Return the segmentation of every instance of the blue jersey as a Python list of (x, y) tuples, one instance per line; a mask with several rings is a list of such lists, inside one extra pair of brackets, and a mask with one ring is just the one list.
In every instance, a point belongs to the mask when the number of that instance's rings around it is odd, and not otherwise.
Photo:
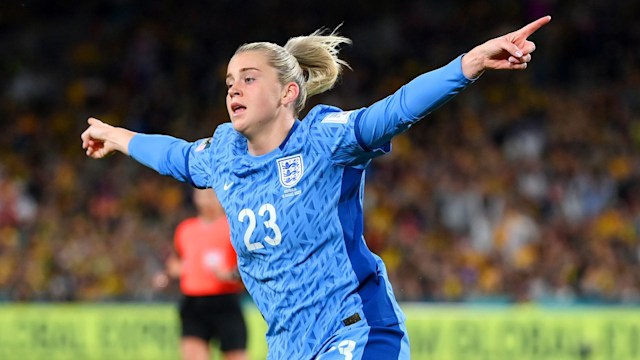
[(270, 359), (313, 359), (334, 333), (354, 322), (362, 321), (371, 326), (393, 326), (403, 323), (404, 317), (395, 299), (382, 260), (368, 249), (363, 236), (363, 208), (364, 170), (372, 159), (389, 151), (391, 138), (409, 127), (470, 83), (462, 74), (459, 58), (445, 67), (418, 77), (388, 97), (368, 107), (350, 111), (323, 105), (314, 107), (302, 122), (297, 120), (284, 142), (276, 150), (261, 156), (251, 156), (247, 150), (247, 140), (228, 123), (218, 126), (212, 138), (191, 143), (162, 135), (135, 135), (129, 146), (130, 156), (162, 173), (199, 187), (210, 187), (215, 190), (227, 214), (242, 279), (268, 325), (267, 339)]

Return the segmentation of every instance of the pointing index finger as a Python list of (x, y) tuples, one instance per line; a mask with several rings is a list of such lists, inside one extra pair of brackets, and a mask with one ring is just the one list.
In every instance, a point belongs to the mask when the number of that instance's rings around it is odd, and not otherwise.
[(538, 19), (526, 25), (519, 30), (518, 31), (519, 34), (524, 36), (524, 38), (527, 38), (535, 32), (540, 28), (545, 25), (551, 21), (551, 16), (545, 16), (543, 17)]

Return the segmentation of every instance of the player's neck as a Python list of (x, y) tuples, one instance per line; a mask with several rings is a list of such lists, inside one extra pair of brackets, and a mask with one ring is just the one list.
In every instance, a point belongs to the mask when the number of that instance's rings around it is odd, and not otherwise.
[(295, 122), (295, 118), (291, 113), (290, 116), (286, 116), (275, 120), (268, 126), (264, 127), (260, 132), (248, 140), (248, 151), (250, 155), (257, 156), (263, 155), (269, 153), (279, 147), (287, 137)]

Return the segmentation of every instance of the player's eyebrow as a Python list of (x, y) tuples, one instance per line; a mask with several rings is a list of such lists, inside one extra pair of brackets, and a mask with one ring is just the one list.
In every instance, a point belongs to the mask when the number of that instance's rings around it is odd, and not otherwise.
[[(240, 74), (241, 73), (253, 70), (257, 71), (261, 71), (260, 69), (253, 67), (246, 67), (239, 70)], [(233, 77), (229, 72), (226, 76), (226, 80), (227, 79), (233, 78)]]

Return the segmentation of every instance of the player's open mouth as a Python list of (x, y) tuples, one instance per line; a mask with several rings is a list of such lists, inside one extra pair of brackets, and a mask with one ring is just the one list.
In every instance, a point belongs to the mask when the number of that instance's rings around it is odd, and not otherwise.
[(233, 114), (237, 114), (242, 112), (246, 110), (246, 107), (243, 105), (237, 103), (233, 103), (230, 107)]

